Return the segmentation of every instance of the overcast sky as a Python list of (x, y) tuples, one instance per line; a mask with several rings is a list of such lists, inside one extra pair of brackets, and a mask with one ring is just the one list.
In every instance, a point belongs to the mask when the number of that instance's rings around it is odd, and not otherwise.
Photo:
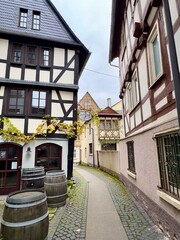
[(107, 105), (107, 98), (111, 98), (112, 106), (119, 101), (119, 89), (118, 68), (112, 66), (108, 63), (109, 53), (110, 23), (111, 25), (111, 4), (112, 0), (51, 0), (55, 6), (69, 26), (74, 33), (86, 47), (91, 53), (91, 55), (81, 76), (79, 83), (79, 101), (87, 91), (89, 92), (100, 108), (105, 108)]

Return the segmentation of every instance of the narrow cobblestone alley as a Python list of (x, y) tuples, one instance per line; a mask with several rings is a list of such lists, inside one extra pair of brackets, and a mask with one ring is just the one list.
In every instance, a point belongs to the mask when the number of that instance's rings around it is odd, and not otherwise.
[[(134, 240), (168, 240), (161, 231), (151, 220), (148, 216), (137, 204), (129, 194), (119, 180), (100, 170), (89, 167), (78, 166), (74, 168), (74, 179), (76, 183), (68, 199), (66, 206), (59, 208), (50, 222), (48, 240), (102, 240), (112, 239), (127, 240), (125, 239)], [(107, 234), (104, 232), (102, 238), (98, 237), (99, 238), (94, 237), (94, 232), (98, 232), (100, 228), (105, 232), (107, 230), (101, 226), (109, 221), (106, 217), (100, 221), (96, 221), (95, 219), (99, 219), (98, 214), (98, 207), (96, 203), (93, 205), (97, 207), (93, 212), (96, 229), (89, 229), (88, 220), (88, 209), (90, 200), (91, 182), (87, 180), (88, 176), (90, 176), (100, 180), (107, 188), (113, 203), (116, 210), (117, 216), (119, 216), (119, 220), (115, 219), (109, 223)], [(120, 229), (121, 233), (119, 237), (115, 236), (119, 232), (114, 230), (115, 221), (120, 223)], [(104, 193), (102, 196), (102, 206), (106, 197)], [(105, 238), (111, 233), (112, 238)], [(106, 211), (109, 207), (107, 205), (107, 209), (103, 209)], [(0, 204), (2, 209), (3, 204)], [(100, 188), (98, 191), (101, 192)]]
[[(76, 239), (86, 239), (86, 227), (88, 200), (88, 196), (89, 184), (85, 178), (86, 172), (95, 176), (103, 181), (106, 185), (108, 189), (113, 202), (127, 236), (128, 239), (141, 240), (163, 240), (167, 239), (161, 231), (150, 219), (147, 215), (134, 201), (124, 188), (124, 187), (119, 180), (100, 170), (87, 167), (79, 167), (79, 166), (75, 168), (74, 177), (77, 182), (73, 195), (63, 213), (55, 233), (52, 238), (53, 240), (58, 239), (63, 239), (67, 240)], [(109, 228), (110, 230), (114, 223), (112, 222)], [(50, 227), (50, 233), (53, 224), (51, 222)], [(90, 240), (101, 240), (92, 238), (94, 239), (87, 239)], [(84, 173), (82, 178), (82, 169)], [(99, 223), (96, 223), (97, 229)], [(118, 239), (122, 239), (120, 235)], [(102, 197), (102, 203), (103, 201), (103, 195)], [(51, 234), (48, 235), (51, 237)], [(97, 215), (98, 209), (96, 213)], [(113, 237), (113, 230), (112, 235)]]

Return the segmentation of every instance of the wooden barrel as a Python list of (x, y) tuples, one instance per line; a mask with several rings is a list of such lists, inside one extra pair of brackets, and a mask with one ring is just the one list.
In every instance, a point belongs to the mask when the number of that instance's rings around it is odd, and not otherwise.
[(47, 201), (46, 195), (43, 191), (37, 190), (21, 190), (23, 191), (18, 191), (11, 194), (7, 197), (5, 204), (1, 225), (1, 232), (4, 240), (42, 240), (46, 239), (47, 235), (48, 235), (49, 219)]
[(44, 180), (45, 174), (44, 167), (37, 167), (33, 168), (26, 168), (22, 169), (21, 185), (21, 189), (43, 189), (44, 185)]
[(46, 174), (44, 181), (44, 189), (46, 193), (47, 197), (47, 202), (49, 207), (60, 207), (65, 205), (66, 204), (67, 194), (67, 181), (64, 170), (58, 170), (60, 171), (53, 170), (51, 171), (47, 171)]

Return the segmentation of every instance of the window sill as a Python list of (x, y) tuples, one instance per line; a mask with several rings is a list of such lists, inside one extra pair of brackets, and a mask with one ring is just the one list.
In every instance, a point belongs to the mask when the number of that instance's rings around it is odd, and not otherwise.
[(131, 172), (132, 171), (127, 170), (127, 174), (132, 178), (135, 180), (136, 180), (136, 174)]
[(158, 196), (173, 206), (177, 209), (180, 210), (180, 201), (179, 201), (176, 199), (170, 196), (164, 192), (160, 190), (157, 190), (157, 192)]
[(162, 73), (151, 83), (150, 84), (149, 89), (153, 88), (156, 84), (164, 75), (164, 73)]
[(129, 114), (130, 116), (132, 113), (137, 107), (140, 103), (140, 101), (138, 101), (130, 111)]

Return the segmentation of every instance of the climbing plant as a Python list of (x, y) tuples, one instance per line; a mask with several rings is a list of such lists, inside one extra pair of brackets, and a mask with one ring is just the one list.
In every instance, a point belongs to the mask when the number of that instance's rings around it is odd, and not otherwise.
[[(33, 140), (38, 136), (46, 136), (49, 134), (55, 133), (56, 131), (63, 132), (67, 137), (68, 138), (75, 138), (83, 133), (83, 130), (85, 126), (85, 122), (83, 122), (79, 117), (79, 113), (76, 121), (74, 123), (70, 124), (63, 122), (56, 118), (51, 118), (50, 115), (45, 115), (41, 123), (37, 126), (36, 131), (36, 132), (30, 135), (26, 135), (16, 128), (7, 117), (0, 118), (0, 122), (2, 127), (0, 128), (0, 132), (1, 138), (5, 141), (28, 143), (29, 141)], [(90, 112), (91, 116), (91, 120), (94, 124), (98, 125), (99, 123), (99, 119), (97, 114), (93, 112)]]

